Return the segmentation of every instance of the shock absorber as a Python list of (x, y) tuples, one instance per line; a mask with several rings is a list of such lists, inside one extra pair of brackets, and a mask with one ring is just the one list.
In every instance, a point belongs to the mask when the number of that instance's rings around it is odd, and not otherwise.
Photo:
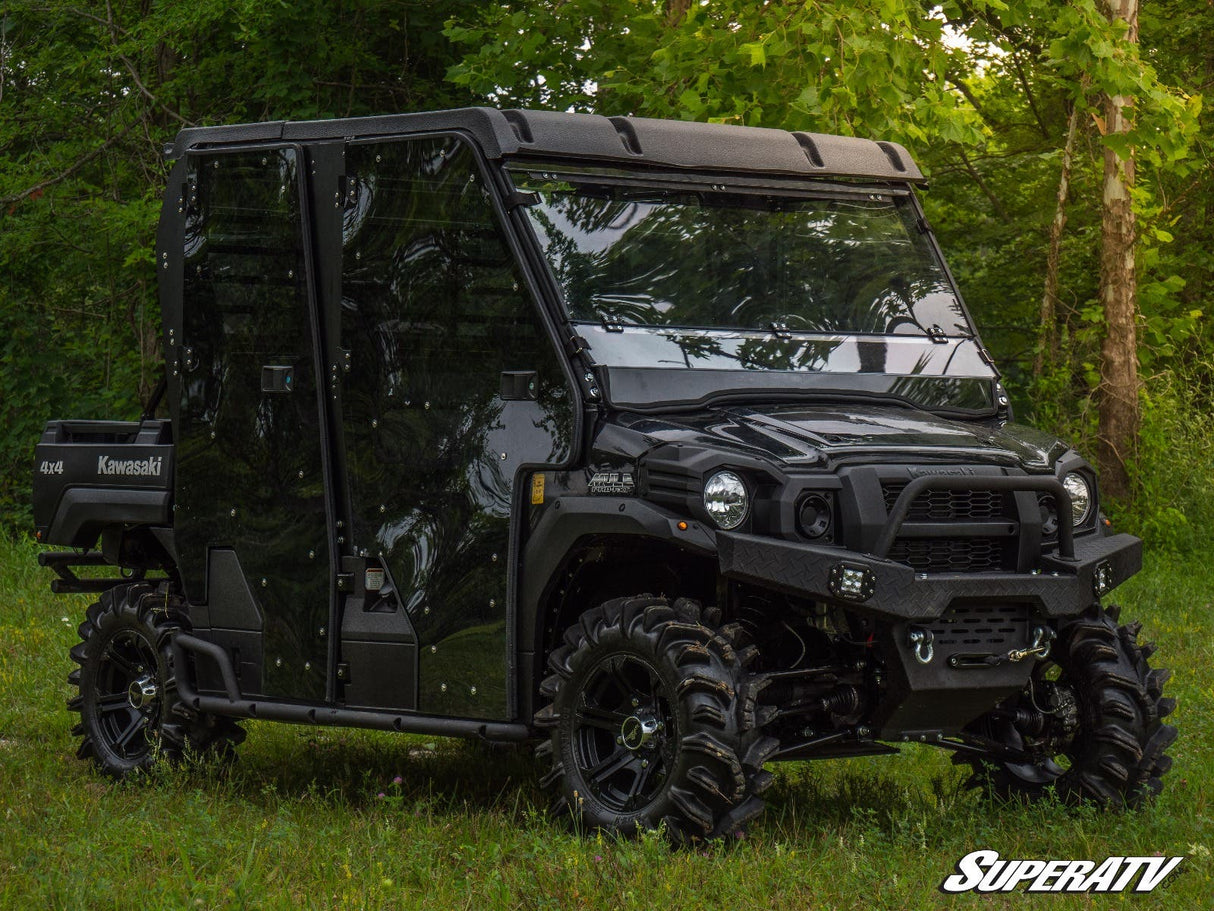
[(1022, 732), (1031, 736), (1040, 735), (1044, 730), (1046, 719), (1043, 713), (1034, 709), (1019, 706), (1001, 713), (1007, 718)]
[(863, 700), (861, 691), (853, 685), (841, 685), (820, 699), (819, 704), (823, 712), (844, 716), (853, 714), (861, 708)]

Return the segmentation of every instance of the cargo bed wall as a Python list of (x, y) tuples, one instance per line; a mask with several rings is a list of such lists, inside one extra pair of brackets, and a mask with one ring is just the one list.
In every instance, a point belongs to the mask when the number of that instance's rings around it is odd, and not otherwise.
[(104, 526), (143, 525), (168, 526), (175, 463), (169, 422), (148, 419), (142, 422), (84, 421), (49, 421), (35, 450), (33, 504), (36, 533), (39, 542), (85, 548), (94, 546)]

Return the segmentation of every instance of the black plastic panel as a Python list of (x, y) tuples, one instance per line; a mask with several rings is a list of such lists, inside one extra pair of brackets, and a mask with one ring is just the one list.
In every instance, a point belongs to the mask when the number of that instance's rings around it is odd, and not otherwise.
[(217, 144), (283, 141), (296, 142), (456, 130), (471, 133), (487, 157), (516, 156), (565, 159), (581, 163), (593, 161), (631, 166), (644, 165), (803, 177), (861, 177), (921, 183), (923, 176), (904, 148), (893, 143), (880, 143), (865, 139), (718, 124), (546, 111), (501, 111), (488, 108), (464, 108), (453, 110), (303, 122), (276, 122), (187, 128), (178, 133), (171, 153), (176, 157), (189, 150)]
[(173, 448), (167, 421), (148, 420), (141, 423), (104, 421), (49, 421), (35, 450), (32, 496), (34, 520), (42, 543), (93, 547), (103, 527), (118, 524), (169, 524), (168, 506), (173, 474)]
[[(348, 146), (343, 261), (341, 343), (351, 354), (342, 384), (345, 453), (356, 551), (383, 556), (414, 624), (420, 645), (418, 709), (423, 712), (492, 719), (508, 717), (508, 575), (511, 503), (521, 468), (564, 463), (570, 451), (574, 420), (571, 391), (505, 237), (471, 147), (454, 137)], [(535, 400), (501, 400), (502, 374), (510, 371), (536, 373)]]
[[(248, 631), (260, 634), (264, 631), (264, 619), (258, 607), (257, 602), (235, 552), (227, 549), (211, 549), (208, 567), (209, 605), (203, 614), (192, 610), (191, 615), (196, 629), (201, 625), (200, 620), (204, 615), (208, 626)], [(260, 692), (259, 688), (249, 692)]]
[[(329, 568), (318, 405), (314, 367), (299, 154), (292, 148), (279, 148), (193, 156), (188, 163), (185, 197), (183, 323), (179, 353), (181, 389), (175, 524), (183, 579), (190, 602), (205, 603), (207, 554), (212, 547), (233, 548), (264, 618), (265, 695), (322, 700), (325, 694), (326, 644), (321, 631), (329, 622)], [(291, 367), (291, 392), (262, 392), (262, 371), (266, 367)]]

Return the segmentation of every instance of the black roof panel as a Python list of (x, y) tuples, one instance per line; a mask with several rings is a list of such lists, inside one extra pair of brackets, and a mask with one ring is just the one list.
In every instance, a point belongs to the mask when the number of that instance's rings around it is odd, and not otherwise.
[(558, 112), (465, 108), (445, 111), (328, 120), (188, 128), (179, 132), (170, 154), (176, 158), (190, 150), (236, 144), (280, 141), (303, 142), (337, 139), (354, 139), (422, 132), (458, 130), (471, 134), (489, 158), (540, 158), (698, 170), (797, 176), (848, 177), (920, 182), (924, 177), (904, 148), (893, 143), (809, 133), (705, 123)]

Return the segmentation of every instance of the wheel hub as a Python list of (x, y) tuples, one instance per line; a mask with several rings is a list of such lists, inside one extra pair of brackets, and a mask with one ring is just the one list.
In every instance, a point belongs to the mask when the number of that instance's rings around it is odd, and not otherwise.
[(128, 701), (133, 709), (142, 710), (151, 706), (159, 696), (159, 690), (153, 677), (147, 674), (132, 681), (128, 689)]
[(624, 720), (621, 726), (620, 742), (629, 750), (636, 751), (648, 746), (660, 728), (660, 724), (651, 713), (639, 713), (630, 716)]

